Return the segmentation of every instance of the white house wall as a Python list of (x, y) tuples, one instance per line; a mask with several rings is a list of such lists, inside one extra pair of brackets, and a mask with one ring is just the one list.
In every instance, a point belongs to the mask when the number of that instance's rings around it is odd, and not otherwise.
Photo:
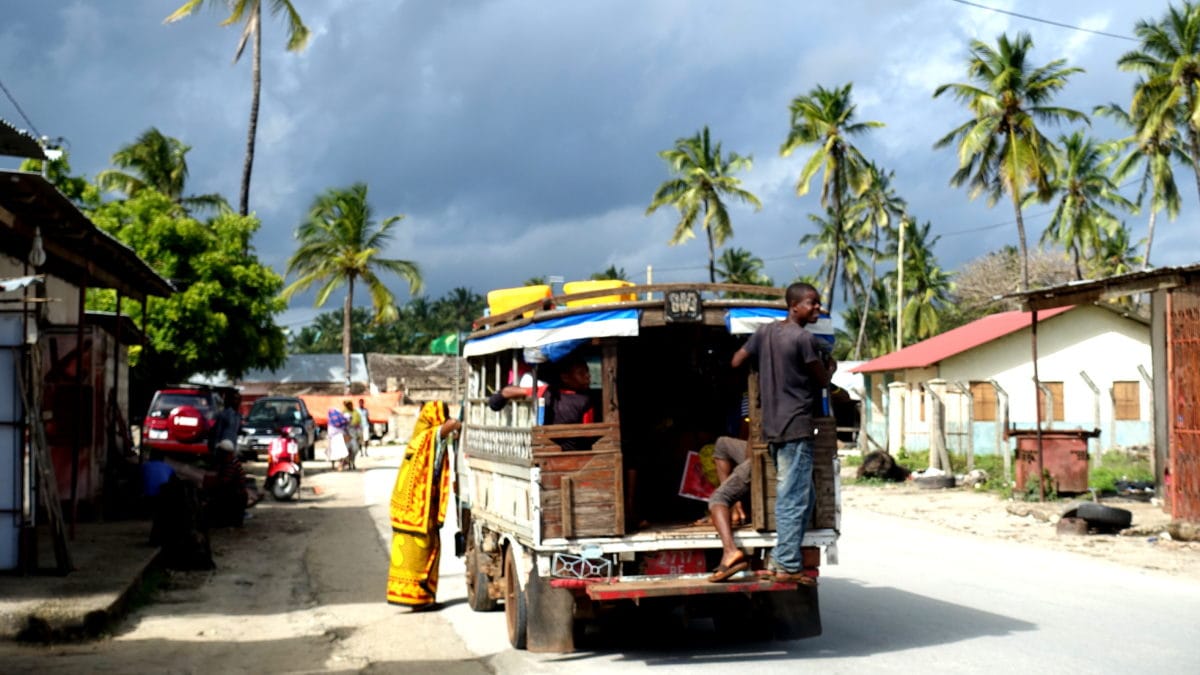
[[(1139, 372), (1138, 365), (1151, 372), (1150, 328), (1100, 307), (1084, 306), (1038, 323), (1039, 378), (1043, 382), (1063, 382), (1063, 421), (1054, 423), (1052, 428), (1095, 428), (1094, 395), (1080, 374), (1085, 371), (1100, 391), (1100, 447), (1151, 445), (1153, 441), (1151, 425), (1151, 390)], [(1033, 382), (1031, 330), (1025, 329), (941, 361), (937, 375), (951, 383), (996, 380), (1009, 396), (1009, 420), (1014, 426), (1032, 428), (1036, 419), (1036, 396)], [(1117, 381), (1139, 382), (1139, 421), (1113, 422), (1112, 385)], [(950, 393), (945, 400), (947, 425), (961, 428), (966, 420), (966, 408), (961, 395)], [(994, 424), (986, 422), (973, 424), (977, 452), (994, 450)]]

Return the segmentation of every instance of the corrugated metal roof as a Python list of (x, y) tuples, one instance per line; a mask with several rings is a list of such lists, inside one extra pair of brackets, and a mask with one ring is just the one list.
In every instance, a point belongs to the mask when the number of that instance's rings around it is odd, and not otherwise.
[[(1010, 311), (991, 315), (867, 362), (849, 371), (853, 373), (861, 373), (891, 371), (929, 367), (947, 358), (1031, 326), (1032, 314), (1028, 312)], [(1074, 307), (1068, 306), (1040, 312), (1038, 316), (1039, 323), (1047, 319), (1066, 312)]]
[[(254, 369), (246, 373), (240, 381), (244, 383), (336, 383), (340, 384), (346, 382), (343, 354), (294, 354), (288, 356), (284, 364), (277, 370)], [(369, 383), (366, 361), (363, 354), (351, 354), (351, 374), (350, 381), (356, 383)]]
[(37, 140), (23, 130), (18, 130), (5, 120), (0, 117), (0, 155), (14, 156), (46, 160), (43, 149)]

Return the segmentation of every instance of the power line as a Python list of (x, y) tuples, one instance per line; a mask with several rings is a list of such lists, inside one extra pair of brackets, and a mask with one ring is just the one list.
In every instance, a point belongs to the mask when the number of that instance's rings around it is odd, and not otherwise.
[(42, 136), (35, 126), (26, 114), (20, 105), (5, 86), (1, 80), (0, 83), (0, 88), (15, 108), (27, 125), (33, 131), (36, 138), (40, 141)]
[(950, 0), (953, 2), (998, 13), (1055, 26), (1088, 33), (1119, 39), (1137, 42), (1137, 39), (1129, 36), (1088, 29), (1073, 25), (1006, 10), (988, 6), (965, 0)]

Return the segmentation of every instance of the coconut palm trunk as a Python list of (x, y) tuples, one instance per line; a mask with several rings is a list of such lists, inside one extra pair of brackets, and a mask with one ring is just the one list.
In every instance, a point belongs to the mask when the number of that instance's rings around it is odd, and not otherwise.
[(1013, 204), (1018, 234), (1019, 246), (1021, 257), (1021, 291), (1029, 291), (1029, 275), (1027, 241), (1020, 202), (1020, 196), (1015, 185), (1010, 185), (1009, 191)]
[[(709, 265), (710, 279), (710, 283), (716, 283), (715, 260), (715, 250), (713, 233), (711, 227), (705, 227), (707, 237)], [(707, 213), (707, 206), (706, 208), (706, 215)]]
[(866, 327), (876, 280), (879, 245), (879, 228), (876, 224), (873, 228), (874, 232), (870, 279), (864, 298), (859, 327), (854, 350), (854, 360), (860, 359), (865, 338)]
[(1142, 270), (1147, 270), (1150, 266), (1150, 260), (1151, 248), (1153, 240), (1156, 221), (1157, 210), (1152, 205), (1148, 222), (1148, 229), (1145, 252), (1142, 263)]
[(343, 324), (342, 347), (345, 377), (344, 384), (344, 393), (348, 395), (351, 393), (351, 322), (354, 286), (354, 278), (352, 275), (347, 281), (347, 292), (344, 300), (343, 315)]
[[(246, 216), (249, 212), (248, 201), (255, 150), (257, 125), (260, 102), (261, 80), (261, 30), (253, 30), (252, 77), (252, 97), (247, 136), (246, 151), (244, 161), (239, 202), (239, 215)], [(250, 21), (256, 23), (261, 27), (261, 3), (255, 3)]]

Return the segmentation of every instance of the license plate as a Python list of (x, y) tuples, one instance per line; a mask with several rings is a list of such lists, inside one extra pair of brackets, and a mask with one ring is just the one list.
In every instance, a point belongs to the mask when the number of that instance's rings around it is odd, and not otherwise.
[(702, 573), (706, 571), (704, 552), (697, 550), (677, 550), (648, 553), (644, 558), (644, 573), (648, 575), (677, 575)]
[(150, 429), (148, 432), (148, 438), (152, 440), (164, 440), (168, 438), (168, 434), (167, 430)]

